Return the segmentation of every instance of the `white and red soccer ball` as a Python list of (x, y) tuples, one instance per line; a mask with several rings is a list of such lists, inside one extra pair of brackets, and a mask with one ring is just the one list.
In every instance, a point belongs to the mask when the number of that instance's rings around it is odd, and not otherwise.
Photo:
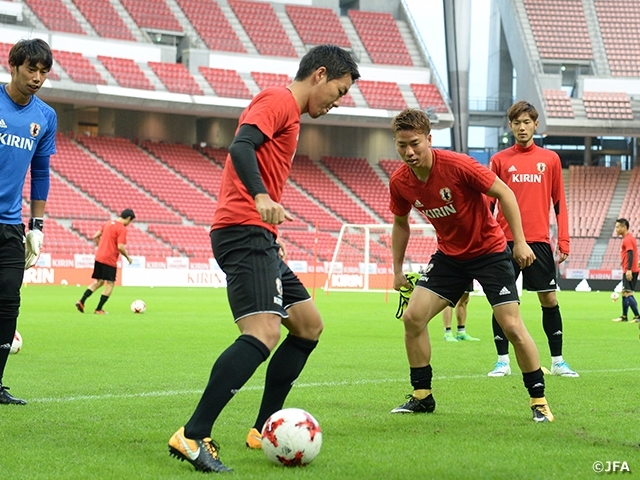
[(269, 460), (278, 465), (289, 466), (303, 466), (314, 460), (320, 451), (322, 444), (322, 433), (319, 424), (311, 414), (299, 408), (287, 408), (279, 411), (270, 416), (265, 423), (262, 430), (262, 449)]
[(20, 333), (16, 330), (14, 333), (14, 338), (11, 345), (10, 352), (12, 354), (17, 354), (21, 350), (23, 342)]
[(135, 313), (144, 313), (146, 310), (146, 305), (144, 301), (139, 299), (133, 301), (130, 307), (132, 312)]
[(615, 291), (611, 293), (611, 300), (614, 302), (618, 300), (620, 295), (619, 294), (619, 293)]

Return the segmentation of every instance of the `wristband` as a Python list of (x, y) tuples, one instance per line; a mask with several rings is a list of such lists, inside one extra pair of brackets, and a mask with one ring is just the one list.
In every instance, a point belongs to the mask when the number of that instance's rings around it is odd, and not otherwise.
[(42, 231), (43, 229), (43, 225), (44, 219), (42, 218), (30, 218), (28, 226), (30, 231), (31, 230), (35, 230), (34, 229)]

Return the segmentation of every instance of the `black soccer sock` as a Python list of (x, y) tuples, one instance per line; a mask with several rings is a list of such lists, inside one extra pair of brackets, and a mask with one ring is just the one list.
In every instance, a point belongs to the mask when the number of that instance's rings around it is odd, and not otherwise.
[(89, 289), (86, 289), (80, 301), (83, 304), (83, 306), (86, 301), (94, 292)]
[(270, 351), (261, 341), (251, 335), (242, 335), (221, 354), (213, 365), (208, 384), (191, 418), (185, 426), (185, 434), (186, 438), (199, 439), (209, 437), (214, 423), (220, 413), (231, 399), (251, 377), (260, 364), (268, 358)]
[(633, 295), (627, 297), (629, 306), (632, 310), (633, 312), (636, 317), (640, 316), (638, 309), (637, 301)]
[(545, 385), (544, 382), (544, 376), (542, 370), (539, 368), (538, 370), (531, 372), (523, 373), (523, 380), (524, 384), (528, 391), (531, 398), (543, 398), (544, 396)]
[(507, 338), (495, 317), (495, 315), (492, 315), (492, 324), (494, 339), (494, 344), (495, 342), (497, 352), (499, 356), (504, 355), (508, 355), (509, 351), (509, 342)]
[(2, 276), (0, 274), (0, 387), (2, 383), (3, 376), (17, 324), (17, 319), (19, 314), (20, 300), (20, 289), (24, 273), (23, 261), (21, 261), (22, 265), (18, 268), (9, 267), (3, 268)]
[(265, 384), (261, 406), (254, 427), (260, 431), (270, 415), (281, 409), (294, 383), (303, 369), (309, 356), (318, 344), (318, 340), (309, 340), (289, 334), (275, 352), (268, 365), (266, 373)]
[(627, 317), (629, 306), (629, 297), (624, 296), (623, 299), (622, 306), (623, 304), (622, 315), (623, 317)]
[(108, 301), (109, 297), (110, 296), (101, 295), (100, 300), (97, 307), (96, 306), (96, 310), (102, 310), (104, 306), (104, 304)]
[(542, 322), (543, 328), (547, 337), (551, 356), (554, 357), (562, 356), (563, 340), (563, 328), (559, 305), (552, 307), (546, 307), (542, 306)]
[(414, 390), (431, 390), (432, 374), (432, 368), (430, 364), (428, 366), (415, 368), (411, 367), (410, 370), (410, 379)]

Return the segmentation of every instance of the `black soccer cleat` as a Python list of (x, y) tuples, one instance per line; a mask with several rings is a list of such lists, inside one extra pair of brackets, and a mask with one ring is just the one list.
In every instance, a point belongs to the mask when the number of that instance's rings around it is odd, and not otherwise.
[(26, 405), (27, 401), (13, 397), (8, 391), (10, 387), (5, 387), (0, 384), (0, 404)]
[(184, 427), (181, 427), (170, 439), (168, 444), (170, 455), (182, 461), (186, 460), (194, 466), (197, 471), (222, 473), (223, 472), (231, 472), (232, 469), (224, 465), (220, 460), (218, 454), (219, 446), (209, 438), (195, 440), (184, 437)]
[(405, 397), (409, 400), (402, 405), (393, 409), (390, 413), (430, 413), (434, 412), (436, 406), (436, 402), (431, 393), (425, 398), (421, 400), (416, 398), (412, 395), (408, 395)]

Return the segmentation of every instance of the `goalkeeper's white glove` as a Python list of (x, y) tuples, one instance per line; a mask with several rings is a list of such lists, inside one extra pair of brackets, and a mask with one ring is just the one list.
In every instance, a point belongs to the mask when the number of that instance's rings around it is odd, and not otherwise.
[(26, 235), (25, 248), (25, 270), (35, 265), (38, 259), (43, 244), (44, 236), (42, 231), (43, 227), (43, 218), (31, 218), (29, 222), (29, 231)]

